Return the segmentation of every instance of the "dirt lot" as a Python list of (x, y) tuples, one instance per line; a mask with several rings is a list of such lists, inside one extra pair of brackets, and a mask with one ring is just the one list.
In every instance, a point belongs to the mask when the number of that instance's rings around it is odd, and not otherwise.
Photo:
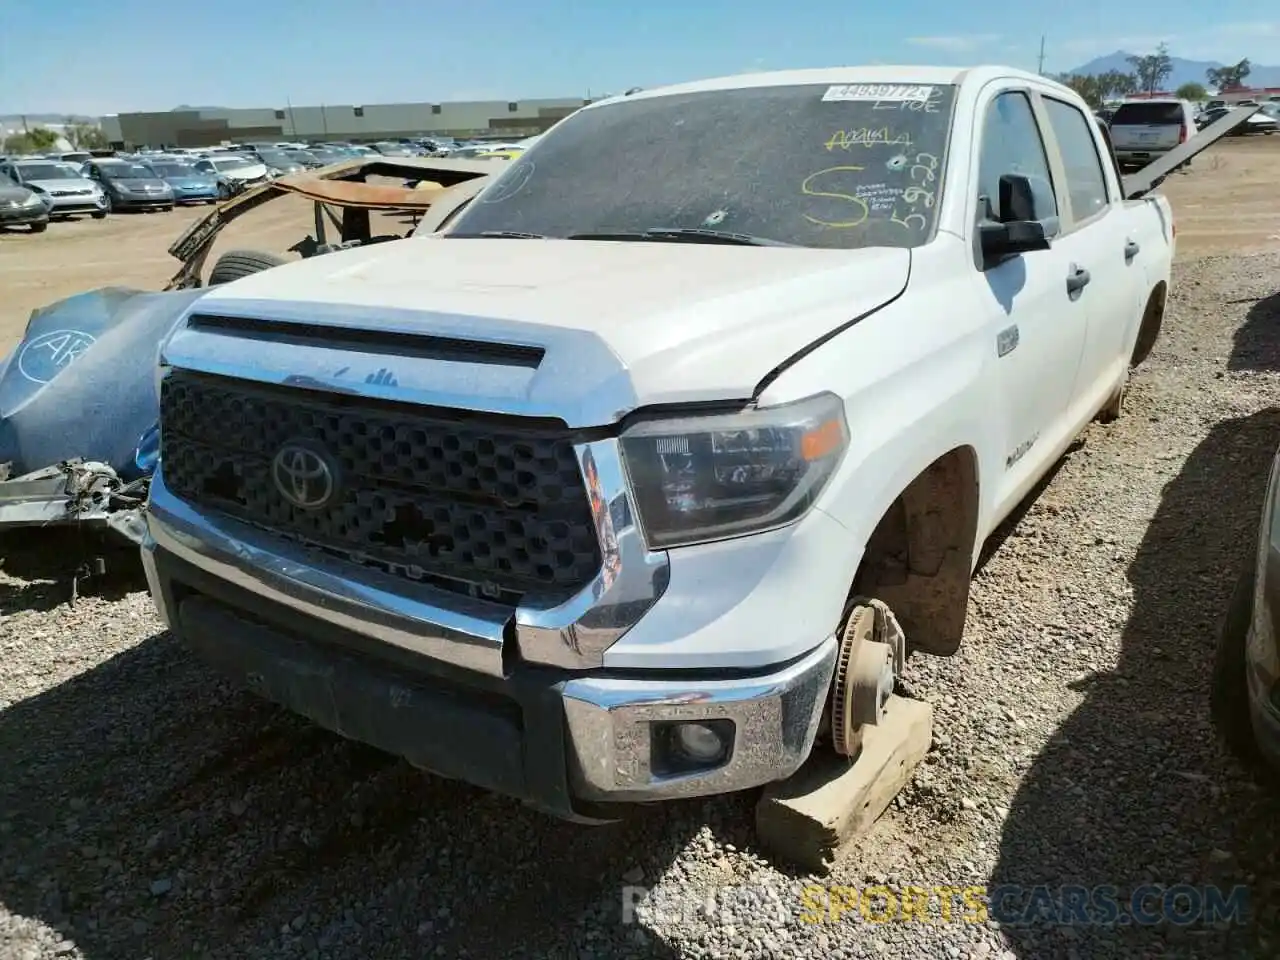
[[(964, 645), (954, 658), (912, 657), (906, 679), (938, 712), (929, 758), (864, 844), (823, 883), (849, 888), (966, 887), (1061, 894), (1064, 885), (1131, 891), (1143, 885), (1247, 886), (1246, 924), (1063, 926), (978, 923), (967, 909), (917, 922), (870, 922), (857, 907), (835, 922), (805, 923), (799, 878), (772, 866), (753, 844), (749, 795), (661, 805), (616, 826), (588, 829), (550, 821), (511, 802), (427, 776), (227, 687), (162, 631), (138, 577), (112, 579), (73, 607), (66, 604), (67, 541), (17, 537), (0, 544), (0, 960), (186, 958), (543, 958), (684, 957), (947, 958), (951, 960), (1128, 960), (1280, 956), (1280, 805), (1221, 754), (1207, 720), (1208, 675), (1218, 621), (1253, 540), (1267, 469), (1280, 437), (1280, 137), (1226, 146), (1168, 185), (1178, 211), (1180, 253), (1165, 329), (1117, 424), (1091, 426), (1041, 493), (993, 541), (974, 586)], [(171, 269), (161, 253), (178, 216), (120, 219), (0, 239), (0, 271), (7, 321), (14, 330), (40, 282), (52, 296), (110, 279), (126, 264), (135, 282), (158, 282)], [(651, 887), (657, 899), (626, 923), (624, 888)], [(91, 267), (58, 275), (73, 243)]]
[[(121, 286), (160, 290), (181, 265), (166, 250), (187, 228), (212, 210), (209, 205), (179, 207), (169, 213), (123, 213), (96, 222), (87, 216), (52, 223), (44, 234), (32, 235), (23, 227), (0, 232), (0, 354), (20, 340), (31, 310), (67, 296), (100, 286)], [(206, 273), (223, 251), (239, 248), (257, 249), (292, 257), (287, 249), (308, 234), (314, 234), (313, 204), (302, 197), (283, 196), (245, 214), (221, 233), (206, 264)], [(404, 233), (409, 227), (406, 219), (377, 215), (374, 219), (374, 233)], [(331, 226), (326, 225), (330, 241), (336, 238)]]

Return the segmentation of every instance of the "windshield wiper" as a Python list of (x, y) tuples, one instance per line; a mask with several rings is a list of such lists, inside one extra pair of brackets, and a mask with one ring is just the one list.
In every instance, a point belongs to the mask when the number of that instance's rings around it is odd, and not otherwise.
[(521, 239), (546, 239), (545, 235), (527, 232), (500, 230), (490, 230), (471, 233), (446, 233), (445, 237), (464, 238), (498, 238)]
[(795, 246), (784, 242), (756, 236), (704, 228), (679, 228), (655, 227), (640, 231), (594, 232), (571, 234), (567, 239), (576, 240), (656, 241), (708, 243), (755, 246)]

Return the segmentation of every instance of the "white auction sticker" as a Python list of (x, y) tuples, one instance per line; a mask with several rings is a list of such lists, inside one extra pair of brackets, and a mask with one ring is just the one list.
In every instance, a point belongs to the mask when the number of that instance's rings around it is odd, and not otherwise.
[(910, 101), (927, 102), (932, 95), (933, 87), (928, 85), (876, 84), (831, 85), (822, 97), (822, 101), (862, 101), (903, 102)]

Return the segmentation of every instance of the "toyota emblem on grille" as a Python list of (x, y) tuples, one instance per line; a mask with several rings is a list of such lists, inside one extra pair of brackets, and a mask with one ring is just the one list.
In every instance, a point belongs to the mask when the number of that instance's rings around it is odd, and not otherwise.
[(336, 490), (337, 483), (334, 468), (327, 457), (310, 447), (296, 443), (287, 443), (276, 453), (272, 465), (272, 475), (276, 488), (288, 502), (302, 509), (313, 510), (321, 508), (330, 502)]

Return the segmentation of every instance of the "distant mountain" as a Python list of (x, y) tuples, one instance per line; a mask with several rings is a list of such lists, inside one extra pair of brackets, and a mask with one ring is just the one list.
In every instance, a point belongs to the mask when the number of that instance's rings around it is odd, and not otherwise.
[[(1219, 68), (1225, 65), (1215, 61), (1197, 61), (1171, 57), (1173, 71), (1163, 85), (1167, 90), (1173, 90), (1185, 83), (1193, 82), (1207, 85), (1206, 71), (1213, 68)], [(1094, 75), (1112, 70), (1123, 72), (1133, 72), (1133, 67), (1127, 62), (1127, 57), (1133, 55), (1123, 51), (1119, 51), (1098, 58), (1066, 72), (1071, 74)], [(1254, 64), (1245, 82), (1248, 86), (1263, 87), (1280, 86), (1280, 66), (1266, 66)]]

